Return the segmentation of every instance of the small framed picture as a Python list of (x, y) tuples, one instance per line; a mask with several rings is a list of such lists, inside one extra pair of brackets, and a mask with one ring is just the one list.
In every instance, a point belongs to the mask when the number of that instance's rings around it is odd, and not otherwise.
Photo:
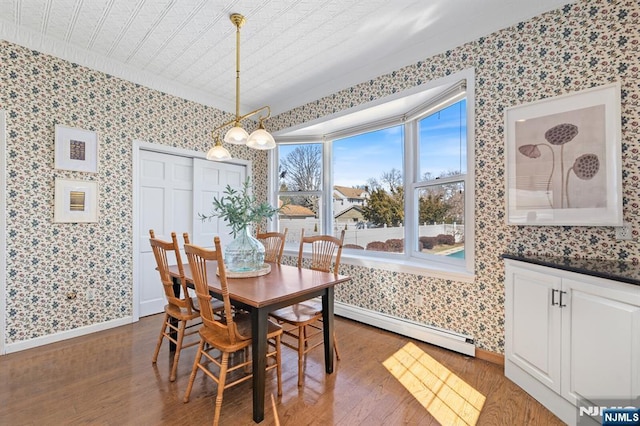
[(98, 172), (98, 136), (97, 132), (57, 125), (55, 127), (55, 168), (60, 169), (94, 173)]
[(98, 222), (98, 185), (96, 181), (73, 180), (56, 178), (55, 185), (55, 193), (54, 222), (63, 223)]
[(505, 112), (506, 148), (507, 223), (514, 225), (602, 226), (622, 226), (621, 120), (620, 105), (620, 82), (602, 86), (509, 108)]

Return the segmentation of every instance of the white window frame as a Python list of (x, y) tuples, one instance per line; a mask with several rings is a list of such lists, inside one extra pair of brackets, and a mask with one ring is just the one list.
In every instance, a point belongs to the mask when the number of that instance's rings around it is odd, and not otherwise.
[[(325, 233), (327, 228), (325, 222), (322, 218), (326, 216), (326, 205), (332, 206), (327, 202), (325, 193), (327, 188), (326, 176), (327, 167), (332, 167), (329, 161), (328, 164), (326, 154), (327, 144), (321, 139), (307, 139), (303, 142), (280, 143), (280, 145), (287, 145), (318, 144), (322, 147), (321, 162), (321, 183), (322, 189), (318, 191), (279, 191), (280, 183), (278, 179), (279, 175), (279, 166), (280, 160), (277, 154), (279, 151), (278, 149), (274, 150), (274, 154), (271, 158), (270, 169), (274, 171), (271, 175), (276, 179), (271, 181), (271, 188), (275, 189), (270, 191), (271, 197), (269, 201), (273, 205), (277, 205), (279, 196), (285, 197), (288, 196), (317, 196), (320, 200), (321, 209), (320, 210), (319, 233)], [(278, 227), (278, 219), (276, 216), (270, 223), (269, 230), (276, 230)], [(288, 250), (292, 243), (287, 243), (285, 249)], [(328, 197), (332, 198), (330, 193)], [(300, 247), (297, 245), (296, 250)], [(329, 211), (329, 215), (333, 214)], [(290, 235), (287, 239), (293, 236)]]
[[(475, 240), (474, 235), (475, 223), (474, 219), (475, 133), (475, 97), (474, 84), (475, 78), (473, 68), (424, 84), (424, 91), (437, 87), (448, 87), (440, 95), (413, 109), (404, 113), (363, 125), (338, 130), (322, 135), (298, 137), (275, 137), (278, 143), (302, 144), (307, 143), (323, 143), (322, 164), (322, 177), (323, 189), (322, 193), (321, 232), (330, 234), (333, 229), (332, 207), (333, 199), (332, 141), (359, 134), (366, 133), (404, 123), (404, 134), (405, 140), (403, 176), (405, 195), (405, 226), (412, 229), (405, 231), (405, 253), (391, 253), (344, 249), (342, 256), (342, 263), (365, 267), (410, 273), (465, 282), (473, 282), (474, 278)], [(417, 143), (418, 121), (428, 115), (460, 100), (466, 96), (467, 136), (467, 153), (466, 174), (438, 180), (438, 184), (454, 181), (464, 180), (465, 192), (465, 226), (464, 230), (465, 246), (465, 258), (463, 262), (458, 259), (448, 259), (442, 256), (432, 255), (417, 252), (417, 225), (418, 227), (416, 189), (427, 186), (431, 182), (420, 182), (417, 155), (418, 148)], [(270, 157), (271, 185), (270, 197), (272, 202), (276, 202), (279, 194), (278, 170), (279, 160), (276, 149)], [(299, 244), (290, 242), (285, 249), (287, 255), (297, 256)], [(465, 82), (464, 96), (451, 97), (461, 83)]]
[[(417, 205), (418, 201), (417, 192), (421, 189), (463, 181), (465, 190), (465, 212), (464, 216), (465, 222), (465, 267), (470, 270), (472, 263), (467, 259), (468, 253), (474, 251), (467, 247), (467, 238), (473, 238), (473, 230), (466, 226), (469, 220), (467, 212), (468, 204), (474, 202), (467, 197), (467, 191), (473, 184), (469, 170), (473, 162), (473, 158), (469, 158), (469, 135), (467, 131), (467, 157), (466, 172), (459, 175), (447, 177), (440, 177), (436, 180), (428, 181), (421, 180), (419, 165), (419, 124), (421, 120), (446, 108), (466, 98), (467, 118), (467, 129), (470, 125), (470, 106), (466, 79), (452, 86), (431, 102), (424, 108), (418, 109), (414, 115), (408, 115), (405, 134), (411, 132), (404, 146), (412, 150), (405, 159), (410, 168), (411, 182), (405, 185), (405, 200), (409, 199), (411, 204), (405, 206), (405, 217), (411, 218), (413, 229), (418, 229), (419, 221)], [(411, 240), (407, 241), (408, 246), (412, 251), (411, 257), (439, 263), (449, 264), (453, 267), (462, 263), (459, 259), (451, 259), (446, 257), (417, 252), (417, 232), (411, 234)]]

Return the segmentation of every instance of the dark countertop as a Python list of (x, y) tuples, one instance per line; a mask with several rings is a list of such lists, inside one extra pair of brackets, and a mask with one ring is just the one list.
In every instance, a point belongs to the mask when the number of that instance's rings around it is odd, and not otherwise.
[(640, 265), (621, 261), (586, 258), (570, 258), (562, 257), (516, 254), (505, 253), (501, 257), (505, 259), (511, 259), (533, 264), (545, 266), (617, 281), (640, 286)]

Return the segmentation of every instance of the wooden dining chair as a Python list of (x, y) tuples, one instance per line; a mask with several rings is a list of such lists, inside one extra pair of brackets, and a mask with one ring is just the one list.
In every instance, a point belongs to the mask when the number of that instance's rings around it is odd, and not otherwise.
[[(285, 325), (283, 329), (284, 335), (293, 338), (293, 342), (283, 339), (282, 344), (296, 350), (298, 354), (298, 386), (302, 386), (304, 358), (307, 353), (313, 349), (323, 345), (324, 340), (316, 337), (322, 334), (322, 304), (321, 299), (315, 298), (310, 300), (302, 302), (274, 311), (270, 315), (281, 324)], [(338, 274), (345, 231), (342, 230), (340, 239), (330, 235), (320, 235), (304, 237), (304, 229), (302, 229), (298, 259), (298, 267), (303, 268), (303, 252), (305, 245), (311, 246), (311, 254), (310, 269), (327, 272), (331, 272), (333, 263), (333, 273)], [(336, 358), (340, 360), (336, 338), (334, 332), (333, 341)], [(333, 261), (335, 253), (335, 262)]]
[[(215, 315), (220, 316), (218, 317), (223, 318), (224, 312), (223, 314), (224, 306), (223, 301), (213, 298), (212, 298), (210, 304)], [(191, 296), (192, 304), (196, 310), (200, 311), (200, 307), (199, 300), (196, 295), (192, 298)], [(189, 234), (186, 232), (184, 232), (183, 235), (184, 244), (191, 244)]]
[[(215, 250), (207, 249), (189, 244), (184, 245), (195, 286), (196, 294), (200, 302), (203, 325), (199, 330), (200, 341), (184, 399), (185, 403), (189, 401), (190, 395), (198, 370), (201, 370), (217, 384), (217, 392), (213, 425), (218, 425), (223, 396), (225, 389), (250, 379), (252, 374), (246, 373), (230, 382), (226, 380), (228, 375), (234, 372), (246, 371), (253, 361), (247, 356), (252, 340), (252, 333), (250, 316), (240, 313), (232, 314), (229, 292), (219, 237), (214, 237)], [(281, 372), (281, 343), (282, 327), (268, 320), (267, 335), (268, 342), (267, 359), (267, 371), (276, 368), (278, 395), (282, 395)], [(215, 273), (216, 269), (207, 270), (207, 263), (215, 262), (222, 292), (224, 307), (224, 320), (217, 319), (210, 308), (210, 301), (212, 297), (209, 292), (208, 281), (208, 273)], [(230, 355), (239, 351), (244, 351), (244, 360), (229, 367)], [(214, 370), (209, 368), (210, 363), (214, 365)]]
[(271, 262), (281, 264), (288, 229), (286, 227), (283, 232), (261, 232), (259, 228), (256, 234), (256, 239), (262, 242), (265, 247), (265, 262)]
[[(193, 301), (189, 295), (179, 248), (175, 232), (171, 232), (172, 241), (166, 241), (156, 238), (153, 229), (149, 230), (151, 247), (153, 251), (167, 303), (164, 307), (164, 319), (153, 357), (152, 363), (156, 364), (161, 346), (165, 338), (176, 345), (170, 376), (170, 381), (175, 381), (180, 354), (182, 349), (198, 344), (197, 338), (185, 345), (184, 338), (198, 333), (196, 327), (201, 324), (199, 311), (194, 308)], [(181, 294), (176, 295), (174, 291), (174, 283), (169, 271), (169, 264), (170, 260), (178, 265), (181, 287)]]

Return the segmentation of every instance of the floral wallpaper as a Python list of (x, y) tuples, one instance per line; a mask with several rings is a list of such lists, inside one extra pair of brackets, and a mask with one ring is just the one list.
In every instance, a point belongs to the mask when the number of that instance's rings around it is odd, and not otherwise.
[[(500, 254), (509, 252), (576, 257), (593, 257), (640, 262), (640, 249), (635, 241), (616, 241), (614, 227), (588, 227), (506, 226), (504, 127), (504, 110), (509, 107), (617, 81), (621, 83), (622, 123), (623, 209), (624, 220), (632, 224), (634, 239), (640, 238), (640, 4), (638, 0), (591, 0), (577, 2), (414, 64), (287, 112), (270, 121), (270, 125), (285, 128), (383, 97), (471, 67), (475, 68), (475, 155), (475, 239), (475, 282), (471, 284), (347, 265), (341, 266), (341, 272), (353, 276), (353, 282), (336, 287), (337, 300), (372, 310), (455, 331), (473, 336), (479, 348), (499, 353), (504, 353), (504, 266)], [(427, 306), (416, 306), (414, 294), (424, 295)]]
[[(175, 97), (0, 40), (0, 108), (7, 111), (7, 245), (6, 342), (11, 343), (133, 315), (132, 146), (134, 139), (204, 152), (212, 145), (209, 131), (231, 117), (226, 113)], [(99, 223), (53, 223), (54, 178), (66, 178), (97, 181), (99, 185)], [(54, 169), (54, 130), (56, 124), (96, 131), (99, 136), (99, 171), (95, 174)], [(233, 157), (252, 160), (257, 196), (266, 197), (267, 179), (267, 156), (244, 147), (229, 146)], [(83, 294), (93, 289), (94, 299), (88, 302)], [(78, 295), (76, 301), (68, 301), (66, 295), (72, 291)]]
[[(132, 315), (132, 141), (140, 140), (201, 151), (211, 146), (208, 131), (230, 115), (0, 40), (0, 109), (7, 110), (8, 156), (7, 205), (7, 344)], [(556, 227), (506, 226), (505, 217), (504, 140), (504, 108), (616, 81), (622, 84), (622, 145), (624, 220), (632, 224), (635, 239), (639, 239), (640, 181), (640, 3), (636, 0), (584, 0), (545, 14), (287, 112), (269, 120), (270, 130), (289, 127), (395, 93), (467, 68), (475, 68), (476, 113), (475, 118), (476, 184), (475, 188), (476, 282), (465, 283), (347, 265), (340, 271), (352, 276), (353, 282), (336, 288), (337, 300), (384, 313), (468, 334), (474, 337), (479, 348), (500, 353), (504, 352), (504, 271), (500, 255), (506, 251), (640, 261), (638, 242), (615, 240), (613, 227)], [(100, 183), (100, 216), (98, 224), (52, 224), (54, 177), (96, 180)], [(55, 123), (98, 131), (100, 136), (99, 173), (89, 174), (53, 169), (53, 134)], [(252, 160), (259, 196), (267, 197), (267, 154), (231, 145), (233, 156)], [(69, 304), (65, 295), (70, 290), (81, 292), (93, 288), (97, 296), (92, 304)], [(415, 293), (424, 295), (428, 306), (415, 306)]]

